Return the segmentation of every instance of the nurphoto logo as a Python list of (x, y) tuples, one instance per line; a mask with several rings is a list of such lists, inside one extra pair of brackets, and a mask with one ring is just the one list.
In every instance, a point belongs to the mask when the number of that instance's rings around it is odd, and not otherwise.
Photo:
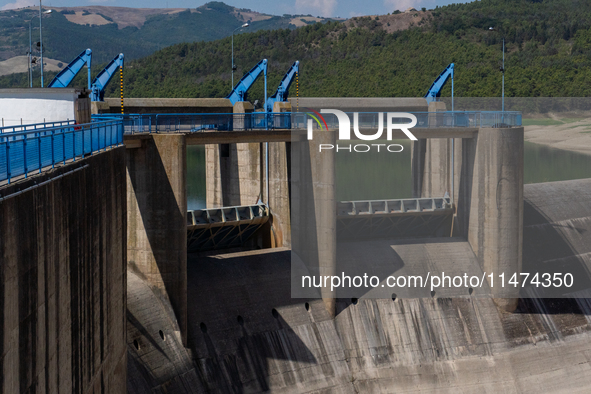
[[(392, 141), (393, 130), (400, 130), (411, 140), (416, 141), (417, 139), (409, 130), (417, 124), (417, 120), (416, 116), (410, 113), (394, 112), (388, 112), (386, 115), (386, 140)], [(321, 114), (332, 114), (336, 116), (338, 120), (339, 126), (338, 140), (351, 140), (351, 124), (349, 116), (345, 112), (334, 109), (322, 109), (318, 112), (310, 109), (314, 114), (308, 113), (317, 123), (321, 130), (328, 130), (327, 124), (324, 118)], [(379, 153), (381, 148), (385, 147), (385, 151), (395, 153), (403, 151), (403, 146), (399, 144), (360, 144), (343, 146), (330, 144), (319, 144), (319, 151), (336, 149), (337, 152), (341, 150), (353, 151), (361, 153), (369, 152), (374, 146)], [(359, 127), (359, 112), (353, 112), (353, 131), (355, 135), (359, 140), (370, 141), (378, 140), (382, 137), (384, 128), (384, 112), (378, 112), (378, 130), (373, 134), (361, 134)], [(313, 140), (313, 120), (308, 118), (307, 125), (307, 134), (308, 140)], [(404, 119), (409, 119), (410, 123), (397, 123)]]

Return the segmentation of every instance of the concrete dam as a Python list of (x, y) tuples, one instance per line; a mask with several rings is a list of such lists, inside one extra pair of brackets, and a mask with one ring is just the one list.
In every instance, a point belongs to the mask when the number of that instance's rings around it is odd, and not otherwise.
[[(293, 269), (313, 275), (337, 273), (348, 263), (389, 274), (549, 272), (557, 267), (579, 278), (588, 277), (591, 252), (591, 179), (523, 185), (523, 126), (486, 123), (447, 124), (446, 107), (438, 102), (428, 106), (424, 99), (299, 99), (301, 107), (359, 111), (426, 113), (424, 121), (412, 129), (418, 139), (412, 143), (413, 195), (401, 200), (339, 202), (335, 195), (335, 151), (317, 154), (319, 143), (335, 144), (338, 127), (333, 125), (312, 140), (305, 140), (306, 128), (248, 127), (250, 104), (209, 103), (187, 102), (191, 113), (231, 114), (234, 129), (202, 128), (190, 120), (174, 123), (157, 116), (159, 105), (182, 112), (182, 101), (167, 106), (158, 101), (134, 101), (136, 116), (115, 117), (106, 106), (91, 120), (58, 126), (0, 134), (3, 180), (0, 189), (0, 267), (2, 392), (167, 393), (243, 393), (271, 391), (284, 393), (513, 392), (586, 392), (591, 385), (589, 288), (578, 284), (566, 292), (536, 294), (532, 286), (506, 290), (487, 283), (477, 288), (415, 293), (378, 287), (353, 294), (322, 287), (316, 296), (294, 297)], [(205, 145), (206, 161), (207, 209), (187, 212), (187, 150), (188, 145)], [(387, 216), (389, 236), (353, 239), (340, 236), (343, 226), (373, 226)], [(360, 218), (365, 224), (342, 224)]]

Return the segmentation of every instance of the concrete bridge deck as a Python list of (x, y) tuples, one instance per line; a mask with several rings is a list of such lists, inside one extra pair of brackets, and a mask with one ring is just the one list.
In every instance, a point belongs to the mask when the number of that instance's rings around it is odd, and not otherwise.
[[(306, 139), (306, 131), (301, 129), (276, 129), (274, 130), (256, 130), (234, 131), (208, 131), (171, 133), (156, 133), (159, 134), (180, 134), (185, 136), (187, 145), (227, 144), (232, 143), (249, 143), (302, 141)], [(451, 128), (441, 127), (443, 128), (413, 128), (412, 133), (419, 139), (472, 138), (478, 133), (478, 128), (463, 127)], [(135, 133), (133, 134), (125, 134), (124, 139), (125, 147), (131, 148), (141, 147), (141, 141), (149, 138), (154, 133)], [(393, 132), (393, 139), (404, 139), (408, 138), (402, 131), (397, 130)], [(366, 131), (376, 130), (371, 129), (360, 128), (360, 131)], [(352, 135), (352, 140), (356, 141), (360, 140)], [(336, 132), (337, 130), (331, 128), (330, 132)]]

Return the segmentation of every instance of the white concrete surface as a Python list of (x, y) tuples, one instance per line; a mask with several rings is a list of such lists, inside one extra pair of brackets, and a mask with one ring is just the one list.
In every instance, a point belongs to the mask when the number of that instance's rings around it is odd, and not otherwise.
[(59, 88), (30, 88), (28, 89), (0, 89), (0, 125), (9, 126), (24, 124), (29, 124), (70, 120), (75, 119), (75, 107), (76, 101), (81, 93), (81, 89)]

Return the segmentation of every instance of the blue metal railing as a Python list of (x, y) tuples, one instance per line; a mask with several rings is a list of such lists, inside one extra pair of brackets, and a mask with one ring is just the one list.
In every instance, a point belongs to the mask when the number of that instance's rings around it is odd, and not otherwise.
[(116, 145), (123, 143), (123, 123), (119, 120), (107, 120), (88, 124), (74, 125), (64, 125), (56, 127), (39, 128), (33, 130), (0, 134), (0, 181), (6, 181), (10, 183), (13, 178), (24, 175), (25, 179), (33, 170), (41, 173), (43, 169), (49, 169), (60, 163), (65, 163), (69, 160), (75, 160)]
[[(93, 115), (93, 121), (101, 121), (117, 119), (123, 121), (125, 134), (137, 133), (200, 132), (211, 130), (224, 131), (238, 131), (268, 129), (272, 130), (283, 129), (307, 129), (307, 121), (313, 117), (306, 113), (274, 113), (254, 112), (250, 113), (189, 114), (185, 113), (157, 114), (131, 114), (121, 115), (115, 114)], [(521, 126), (522, 122), (521, 112), (513, 111), (443, 111), (441, 112), (412, 112), (417, 118), (417, 127), (508, 127)], [(359, 126), (365, 128), (377, 128), (379, 123), (379, 112), (359, 112)], [(338, 128), (338, 121), (336, 116), (332, 114), (322, 114), (329, 128)], [(353, 112), (347, 113), (353, 125)], [(386, 113), (382, 114), (385, 128), (386, 126)], [(405, 123), (410, 121), (406, 117), (398, 122)], [(312, 126), (320, 128), (315, 120)]]
[[(441, 112), (409, 112), (417, 118), (417, 123), (415, 127), (426, 127), (430, 128), (441, 127), (513, 127), (522, 125), (522, 117), (521, 112), (515, 111), (443, 111)], [(379, 113), (375, 112), (358, 112), (359, 127), (377, 129), (379, 124)], [(307, 120), (313, 118), (306, 113), (294, 113), (292, 117), (292, 129), (302, 129), (307, 128)], [(332, 114), (322, 114), (328, 128), (338, 128), (339, 126), (337, 117)], [(353, 112), (347, 112), (352, 126), (354, 118)], [(408, 123), (411, 121), (407, 118), (401, 118), (398, 123)], [(386, 113), (382, 113), (384, 129), (386, 126)], [(313, 128), (320, 128), (317, 122), (313, 120)]]
[(154, 114), (105, 114), (92, 116), (93, 121), (102, 121), (110, 119), (122, 119), (126, 134), (145, 132), (149, 133), (184, 132), (201, 132), (210, 130), (225, 131), (241, 131), (259, 129), (291, 129), (292, 113), (276, 113), (255, 112), (251, 113), (220, 113), (206, 114), (200, 113), (196, 114), (178, 113)]
[(68, 121), (63, 121), (42, 123), (19, 125), (0, 127), (0, 134), (18, 132), (43, 129), (64, 126), (73, 125), (77, 122), (74, 120), (66, 120)]

